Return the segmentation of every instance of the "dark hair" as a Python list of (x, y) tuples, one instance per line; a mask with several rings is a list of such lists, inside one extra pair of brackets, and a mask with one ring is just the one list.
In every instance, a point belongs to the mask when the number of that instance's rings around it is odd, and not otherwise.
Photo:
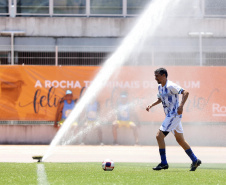
[(165, 74), (166, 78), (168, 77), (168, 74), (166, 69), (164, 68), (158, 68), (160, 69), (155, 70), (155, 74), (158, 73), (161, 75)]

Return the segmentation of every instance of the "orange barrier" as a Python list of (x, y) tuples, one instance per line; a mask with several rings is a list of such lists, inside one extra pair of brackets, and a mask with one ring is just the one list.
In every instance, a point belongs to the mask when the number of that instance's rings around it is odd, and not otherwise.
[[(100, 68), (91, 66), (36, 66), (1, 66), (0, 71), (1, 92), (0, 101), (0, 120), (46, 120), (50, 121), (54, 120), (57, 105), (59, 101), (64, 95), (66, 89), (72, 90), (74, 95), (74, 99), (79, 99), (81, 91), (83, 87), (88, 87)], [(183, 118), (184, 122), (226, 122), (226, 97), (225, 99), (226, 89), (224, 83), (224, 76), (226, 73), (226, 67), (197, 67), (179, 66), (177, 67), (167, 67), (169, 75), (168, 79), (177, 83), (190, 92), (189, 98), (185, 104)], [(104, 87), (97, 99), (100, 103), (101, 107), (101, 113), (103, 117), (107, 116), (110, 122), (114, 116), (112, 111), (122, 91), (128, 91), (129, 98), (140, 121), (162, 121), (164, 117), (162, 106), (158, 105), (149, 112), (146, 112), (145, 107), (156, 99), (157, 89), (157, 84), (154, 78), (154, 70), (157, 68), (146, 66), (126, 66), (117, 71), (110, 80)]]

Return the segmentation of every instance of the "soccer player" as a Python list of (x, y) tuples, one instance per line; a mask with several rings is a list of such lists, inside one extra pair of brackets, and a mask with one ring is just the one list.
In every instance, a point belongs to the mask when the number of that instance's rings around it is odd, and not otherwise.
[[(201, 160), (197, 158), (191, 149), (189, 145), (185, 140), (183, 134), (183, 130), (181, 122), (182, 115), (183, 111), (183, 107), (188, 97), (189, 92), (185, 90), (178, 85), (167, 79), (168, 74), (166, 69), (160, 68), (155, 71), (155, 79), (159, 85), (158, 88), (158, 93), (157, 97), (158, 97), (157, 101), (147, 106), (146, 110), (149, 111), (152, 107), (162, 103), (166, 117), (157, 133), (156, 137), (159, 147), (159, 151), (161, 158), (161, 163), (156, 167), (152, 170), (157, 170), (168, 169), (169, 167), (166, 159), (165, 144), (164, 138), (168, 135), (169, 131), (173, 133), (178, 143), (185, 151), (192, 161), (191, 167), (190, 171), (195, 171), (197, 167), (201, 164)], [(182, 94), (182, 100), (179, 105), (179, 94)]]

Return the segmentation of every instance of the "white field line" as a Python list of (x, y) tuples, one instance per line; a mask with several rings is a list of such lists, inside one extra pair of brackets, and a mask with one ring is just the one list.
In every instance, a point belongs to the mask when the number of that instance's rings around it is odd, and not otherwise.
[(45, 168), (44, 164), (37, 164), (37, 177), (38, 185), (49, 185), (49, 184), (45, 170)]

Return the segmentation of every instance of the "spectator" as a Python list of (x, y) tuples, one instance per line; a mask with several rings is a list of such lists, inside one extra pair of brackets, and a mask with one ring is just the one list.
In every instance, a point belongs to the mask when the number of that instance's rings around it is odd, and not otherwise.
[(113, 123), (113, 135), (114, 139), (113, 144), (118, 144), (117, 137), (117, 129), (123, 127), (131, 128), (133, 131), (134, 136), (135, 140), (135, 144), (137, 144), (139, 143), (137, 131), (137, 127), (135, 123), (131, 120), (132, 116), (134, 117), (137, 122), (138, 120), (135, 113), (131, 108), (131, 106), (128, 101), (128, 96), (127, 92), (122, 92), (120, 95), (119, 101), (117, 104), (116, 110), (117, 112), (116, 120)]
[[(102, 137), (102, 133), (99, 116), (100, 110), (100, 106), (99, 102), (95, 99), (90, 102), (89, 102), (84, 111), (84, 118), (83, 123), (84, 121), (83, 131), (87, 131), (83, 136), (82, 142), (81, 144), (87, 143), (86, 142), (87, 133), (91, 131), (96, 131), (98, 133), (99, 141), (100, 145), (103, 145)], [(82, 97), (85, 91), (85, 88), (83, 88), (81, 94)]]
[[(93, 100), (93, 101), (89, 103), (86, 107), (85, 111), (85, 115), (84, 130), (88, 129), (89, 133), (90, 132), (92, 128), (92, 131), (98, 132), (99, 141), (100, 145), (103, 145), (102, 136), (102, 132), (99, 120), (100, 105), (98, 101), (97, 100)], [(86, 139), (87, 133), (85, 133), (83, 139), (83, 143), (86, 143)]]
[[(71, 112), (75, 106), (75, 101), (73, 99), (73, 94), (71, 90), (67, 90), (66, 93), (67, 94), (63, 97), (58, 106), (55, 118), (54, 126), (58, 128), (62, 125)], [(74, 123), (72, 124), (77, 127), (78, 124), (76, 122)]]

